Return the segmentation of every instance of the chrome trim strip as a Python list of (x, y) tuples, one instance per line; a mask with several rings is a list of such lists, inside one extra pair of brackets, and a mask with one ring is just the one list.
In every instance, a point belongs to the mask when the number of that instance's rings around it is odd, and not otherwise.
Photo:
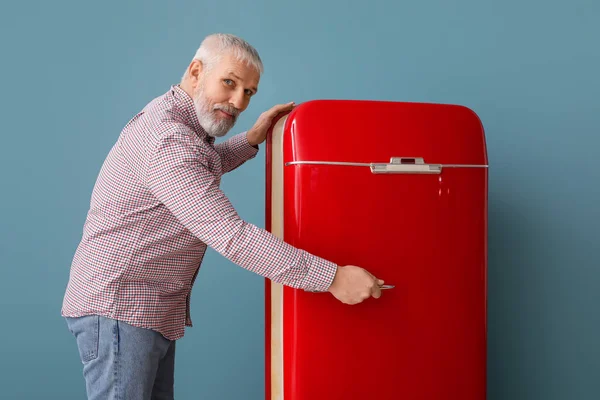
[(341, 162), (321, 161), (294, 161), (292, 162), (288, 162), (284, 164), (287, 166), (291, 165), (304, 164), (314, 164), (335, 165), (358, 166), (363, 166), (370, 167), (371, 163), (363, 163), (345, 162)]
[[(342, 162), (322, 161), (293, 161), (291, 162), (286, 162), (285, 166), (295, 165), (308, 164), (329, 165), (359, 166), (371, 167), (371, 163)], [(439, 165), (443, 168), (489, 168), (489, 165), (451, 164), (434, 164)]]

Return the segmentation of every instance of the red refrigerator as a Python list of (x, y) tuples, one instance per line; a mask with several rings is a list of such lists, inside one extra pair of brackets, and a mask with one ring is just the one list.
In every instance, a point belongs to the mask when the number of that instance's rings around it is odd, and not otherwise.
[(354, 305), (343, 304), (328, 293), (313, 293), (294, 289), (266, 280), (266, 399), (271, 400), (371, 399), (476, 400), (486, 399), (486, 323), (488, 163), (484, 131), (478, 116), (468, 108), (456, 105), (358, 100), (317, 100), (303, 103), (274, 123), (266, 139), (266, 228), (286, 242), (341, 265), (359, 265), (395, 288), (384, 290), (382, 297)]

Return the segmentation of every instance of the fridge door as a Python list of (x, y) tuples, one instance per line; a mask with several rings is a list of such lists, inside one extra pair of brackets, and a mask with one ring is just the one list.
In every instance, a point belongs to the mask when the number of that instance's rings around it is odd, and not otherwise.
[(318, 101), (303, 104), (275, 125), (267, 146), (267, 228), (291, 244), (342, 265), (359, 265), (395, 288), (383, 291), (381, 299), (370, 299), (358, 305), (345, 305), (327, 293), (311, 293), (267, 282), (267, 398), (293, 400), (342, 399), (485, 399), (486, 373), (487, 175), (487, 160), (481, 124), (470, 110), (456, 106), (404, 103), (348, 101)]

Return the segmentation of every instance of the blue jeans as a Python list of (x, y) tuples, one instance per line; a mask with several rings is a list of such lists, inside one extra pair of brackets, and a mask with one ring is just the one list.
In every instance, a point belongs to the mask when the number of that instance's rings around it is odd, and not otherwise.
[(98, 316), (85, 316), (77, 318), (66, 318), (68, 328), (75, 337), (83, 367), (83, 375), (85, 379), (88, 400), (173, 400), (174, 378), (175, 342), (168, 340), (156, 331), (136, 327), (120, 321)]

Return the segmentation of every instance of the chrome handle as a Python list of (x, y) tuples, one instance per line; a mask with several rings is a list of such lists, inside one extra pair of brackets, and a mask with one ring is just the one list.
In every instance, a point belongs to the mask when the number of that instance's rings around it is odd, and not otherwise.
[(437, 174), (441, 173), (442, 166), (439, 164), (426, 164), (422, 157), (392, 157), (389, 163), (371, 163), (370, 166), (372, 174), (390, 174), (407, 173), (430, 174)]
[[(396, 286), (395, 285), (383, 284), (385, 285), (380, 285), (379, 287), (381, 290), (392, 289)], [(306, 292), (317, 293), (321, 293), (320, 291), (308, 290), (307, 288)]]

